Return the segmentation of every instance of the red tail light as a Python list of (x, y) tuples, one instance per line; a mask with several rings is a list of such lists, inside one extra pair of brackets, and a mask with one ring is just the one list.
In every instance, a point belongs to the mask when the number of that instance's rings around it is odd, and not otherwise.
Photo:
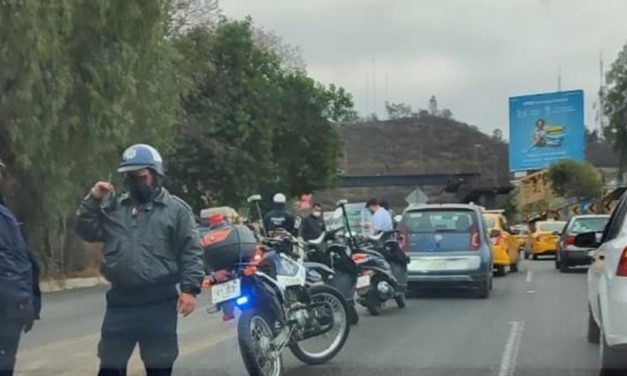
[(402, 251), (406, 253), (408, 250), (409, 244), (408, 233), (407, 229), (402, 229), (400, 233), (399, 240), (400, 247)]
[(470, 242), (470, 250), (473, 251), (478, 251), (480, 248), (480, 236), (478, 231), (474, 231), (471, 233)]
[(575, 245), (575, 240), (576, 236), (574, 235), (567, 235), (564, 242), (565, 245)]
[(627, 277), (627, 248), (625, 248), (622, 253), (618, 263), (617, 271), (616, 275), (619, 276), (623, 277)]
[(357, 253), (356, 253), (352, 255), (352, 260), (357, 264), (363, 263), (367, 261), (368, 261), (367, 256), (363, 254)]

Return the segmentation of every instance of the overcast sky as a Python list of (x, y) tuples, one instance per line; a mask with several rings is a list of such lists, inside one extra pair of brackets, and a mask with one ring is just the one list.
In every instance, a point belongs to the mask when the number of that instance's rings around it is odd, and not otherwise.
[[(309, 74), (322, 83), (334, 83), (343, 86), (353, 94), (356, 108), (362, 114), (375, 108), (373, 102), (372, 63), (374, 58), (376, 86), (376, 111), (380, 117), (385, 117), (384, 102), (406, 102), (414, 108), (427, 108), (430, 95), (436, 95), (440, 108), (451, 108), (456, 119), (476, 125), (486, 132), (501, 127), (507, 136), (508, 110), (508, 96), (557, 90), (558, 66), (562, 73), (562, 90), (584, 89), (586, 104), (586, 124), (594, 125), (593, 103), (599, 88), (599, 56), (602, 51), (606, 70), (627, 40), (627, 0), (318, 0), (221, 0), (220, 5), (226, 15), (234, 18), (253, 17), (255, 23), (278, 34), (288, 43), (302, 47)], [(366, 73), (370, 82), (367, 96)]]

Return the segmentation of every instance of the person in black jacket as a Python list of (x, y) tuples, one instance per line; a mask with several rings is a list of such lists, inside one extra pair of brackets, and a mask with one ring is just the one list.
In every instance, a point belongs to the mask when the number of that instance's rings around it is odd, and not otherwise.
[(78, 211), (76, 231), (83, 240), (90, 242), (104, 242), (102, 272), (111, 283), (111, 287), (106, 296), (107, 305), (98, 350), (100, 361), (100, 376), (125, 376), (128, 361), (137, 343), (148, 376), (170, 376), (178, 353), (177, 326), (177, 312), (187, 317), (196, 308), (196, 300), (204, 274), (203, 253), (195, 226), (195, 220), (190, 208), (185, 202), (169, 193), (160, 183), (164, 175), (163, 164), (160, 154), (150, 145), (139, 144), (129, 147), (124, 153), (118, 171), (123, 174), (128, 192), (115, 196), (110, 182), (98, 182), (83, 200)]
[[(39, 281), (38, 276), (39, 270), (35, 261), (29, 251), (18, 222), (14, 215), (4, 204), (4, 199), (0, 205), (0, 376), (12, 376), (14, 370), (17, 350), (22, 332), (28, 332), (32, 328), (34, 320), (39, 319), (40, 303)], [(4, 163), (0, 160), (0, 184), (3, 177)]]
[(301, 236), (305, 241), (319, 238), (322, 233), (327, 230), (323, 218), (323, 209), (321, 204), (315, 203), (312, 208), (312, 212), (308, 217), (303, 220), (301, 227)]
[(297, 228), (295, 216), (286, 209), (286, 196), (281, 193), (276, 193), (273, 198), (274, 209), (265, 215), (263, 220), (265, 231), (272, 232), (281, 229), (285, 230), (295, 235)]

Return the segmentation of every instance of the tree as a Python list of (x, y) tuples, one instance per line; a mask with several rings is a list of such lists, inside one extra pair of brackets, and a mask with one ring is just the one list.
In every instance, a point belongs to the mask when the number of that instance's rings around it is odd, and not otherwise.
[(602, 92), (604, 110), (609, 120), (609, 124), (603, 131), (605, 138), (611, 141), (617, 154), (619, 162), (619, 174), (623, 174), (627, 165), (627, 43), (612, 64), (610, 71), (606, 75), (607, 89)]
[(59, 272), (64, 271), (64, 262), (69, 259), (66, 245), (72, 240), (71, 226), (77, 201), (97, 178), (106, 178), (113, 169), (123, 148), (133, 141), (151, 142), (160, 145), (165, 144), (164, 134), (174, 121), (178, 108), (178, 56), (165, 38), (169, 2), (164, 0), (140, 3), (121, 0), (73, 0), (48, 2), (33, 0), (4, 2), (0, 10), (0, 58), (3, 67), (0, 73), (0, 132), (3, 136), (2, 155), (10, 164), (14, 178), (21, 189), (14, 191), (11, 199), (12, 205), (25, 224), (34, 250), (41, 250)]
[(602, 177), (593, 165), (583, 162), (578, 162), (571, 160), (562, 160), (549, 168), (548, 176), (551, 182), (552, 190), (557, 194), (563, 197), (569, 197), (581, 199), (591, 199), (600, 198), (603, 193), (603, 184)]
[(193, 88), (183, 99), (184, 115), (175, 130), (175, 140), (170, 157), (173, 182), (176, 191), (196, 208), (217, 203), (236, 206), (242, 203), (246, 196), (260, 192), (266, 196), (279, 190), (294, 195), (329, 186), (334, 179), (339, 146), (336, 124), (354, 119), (351, 96), (343, 89), (331, 85), (326, 88), (312, 80), (303, 72), (283, 66), (281, 58), (274, 51), (259, 47), (251, 19), (239, 22), (223, 20), (214, 32), (198, 27), (177, 40), (179, 51), (185, 56), (186, 68), (193, 80)]
[(502, 130), (497, 128), (498, 129), (494, 129), (492, 134), (492, 138), (497, 141), (503, 141), (503, 134)]
[(411, 117), (412, 113), (412, 110), (411, 106), (404, 103), (393, 103), (386, 101), (385, 106), (389, 119), (394, 120)]
[(445, 119), (449, 119), (449, 120), (453, 118), (453, 114), (451, 110), (449, 109), (443, 109), (440, 114), (441, 117)]

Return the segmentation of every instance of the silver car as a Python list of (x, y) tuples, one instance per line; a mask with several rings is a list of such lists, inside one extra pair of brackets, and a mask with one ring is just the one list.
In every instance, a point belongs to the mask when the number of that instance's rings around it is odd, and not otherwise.
[(614, 210), (606, 228), (601, 236), (595, 231), (580, 234), (576, 236), (575, 243), (579, 248), (588, 249), (598, 248), (593, 255), (593, 262), (588, 271), (588, 302), (589, 308), (588, 331), (588, 341), (594, 343), (600, 343), (600, 375), (627, 375), (627, 308), (627, 195), (624, 195)]
[(578, 234), (592, 232), (601, 234), (609, 220), (609, 215), (579, 215), (571, 218), (564, 228), (558, 242), (558, 248), (555, 261), (555, 268), (561, 270), (559, 271), (566, 274), (572, 266), (590, 265), (592, 260), (592, 255), (594, 251), (588, 248), (583, 248), (575, 246), (575, 238)]

